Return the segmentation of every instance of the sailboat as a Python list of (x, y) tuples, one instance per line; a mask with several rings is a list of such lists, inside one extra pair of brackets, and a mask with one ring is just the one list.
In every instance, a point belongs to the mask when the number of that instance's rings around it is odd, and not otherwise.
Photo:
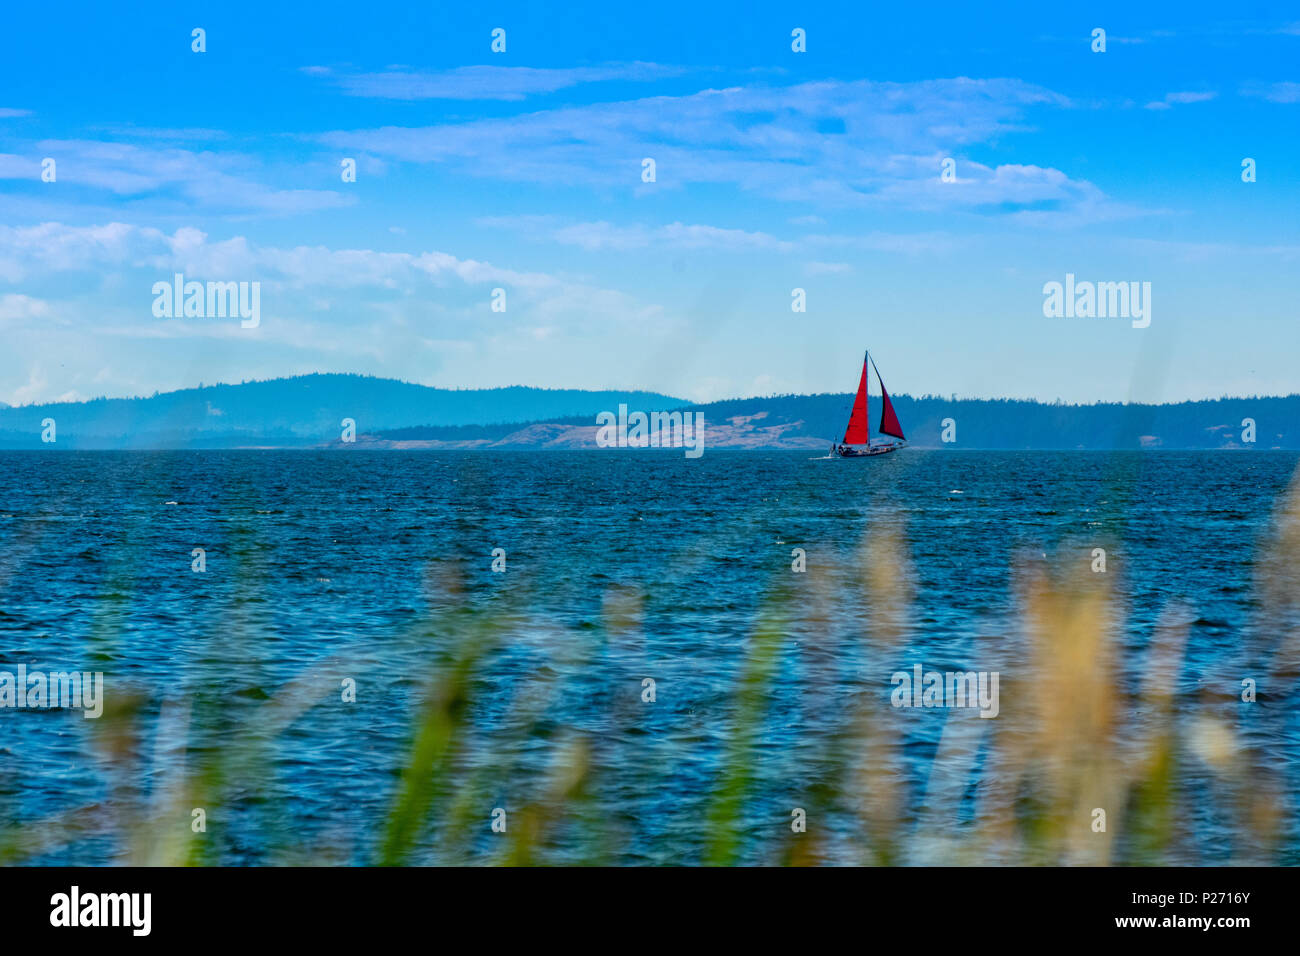
[[(850, 418), (842, 442), (833, 447), (833, 453), (842, 458), (870, 457), (885, 454), (904, 447), (906, 441), (895, 411), (878, 370), (868, 351), (864, 355), (864, 363)], [(882, 411), (878, 431), (882, 437), (871, 438), (868, 414), (868, 394), (869, 370), (874, 370), (881, 389)]]

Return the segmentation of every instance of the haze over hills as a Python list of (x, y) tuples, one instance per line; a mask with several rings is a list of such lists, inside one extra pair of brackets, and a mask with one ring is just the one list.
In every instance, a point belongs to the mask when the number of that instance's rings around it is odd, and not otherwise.
[[(852, 394), (787, 395), (734, 399), (704, 404), (646, 391), (547, 389), (517, 386), (477, 390), (450, 390), (361, 375), (320, 374), (237, 384), (205, 386), (146, 397), (0, 408), (0, 448), (223, 448), (252, 447), (596, 449), (596, 414), (626, 405), (633, 411), (694, 411), (704, 414), (706, 448), (823, 448), (843, 435)], [(1110, 403), (1075, 405), (1004, 399), (952, 399), (891, 395), (909, 441), (914, 446), (999, 449), (1300, 448), (1300, 395), (1210, 400), (1153, 405)], [(356, 443), (341, 442), (342, 420), (356, 421)], [(41, 442), (44, 419), (56, 420), (57, 442)], [(956, 441), (947, 444), (940, 439), (948, 419), (952, 419)], [(1255, 443), (1242, 440), (1247, 418), (1255, 422)], [(871, 415), (874, 429), (880, 406), (873, 401)]]

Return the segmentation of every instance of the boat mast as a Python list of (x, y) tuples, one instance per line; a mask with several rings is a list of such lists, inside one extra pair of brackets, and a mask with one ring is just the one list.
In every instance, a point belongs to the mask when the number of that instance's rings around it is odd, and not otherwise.
[[(869, 375), (868, 371), (869, 359), (869, 350), (864, 350), (864, 376), (866, 377), (867, 393), (869, 397)], [(870, 416), (868, 413), (866, 422), (867, 434), (867, 447), (870, 448), (871, 437), (870, 434)]]

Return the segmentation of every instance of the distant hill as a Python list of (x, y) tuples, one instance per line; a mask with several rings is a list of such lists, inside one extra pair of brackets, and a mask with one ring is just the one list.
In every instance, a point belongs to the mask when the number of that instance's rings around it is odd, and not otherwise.
[[(895, 406), (909, 440), (914, 446), (995, 449), (1209, 449), (1242, 447), (1300, 449), (1300, 396), (1224, 399), (1154, 405), (1111, 403), (1072, 405), (1005, 399), (949, 399), (892, 395)], [(704, 414), (706, 448), (820, 448), (842, 437), (853, 397), (846, 393), (737, 399), (684, 407)], [(370, 444), (394, 447), (535, 447), (568, 448), (596, 447), (594, 418), (570, 417), (546, 422), (465, 427), (422, 427), (381, 431), (370, 436)], [(1256, 442), (1249, 446), (1242, 442), (1243, 419), (1255, 420)], [(946, 445), (941, 439), (946, 418), (954, 421), (956, 442)], [(880, 407), (873, 403), (871, 411), (874, 430)]]
[(290, 446), (323, 445), (340, 436), (342, 419), (354, 419), (358, 433), (421, 425), (446, 426), (516, 422), (571, 416), (591, 416), (624, 402), (634, 407), (674, 408), (685, 402), (659, 393), (532, 388), (519, 386), (474, 390), (449, 390), (363, 375), (317, 374), (290, 378), (192, 388), (140, 398), (109, 399), (0, 408), (0, 447), (51, 447), (41, 442), (42, 420), (54, 418), (58, 448), (116, 448)]
[[(639, 411), (693, 410), (705, 415), (705, 448), (824, 448), (843, 435), (852, 394), (787, 395), (729, 400), (697, 405), (657, 393), (511, 387), (475, 390), (447, 390), (361, 375), (326, 374), (188, 389), (146, 397), (0, 408), (0, 448), (51, 448), (40, 441), (43, 419), (56, 420), (58, 448), (300, 447), (381, 448), (596, 448), (595, 414), (625, 405)], [(1300, 397), (1235, 398), (1156, 405), (1110, 403), (1075, 405), (1004, 399), (952, 399), (891, 395), (909, 440), (914, 446), (997, 449), (1199, 449), (1243, 447), (1241, 422), (1248, 417), (1256, 422), (1256, 448), (1300, 449)], [(346, 445), (340, 441), (342, 419), (355, 419), (357, 442)], [(956, 443), (946, 444), (940, 439), (946, 418), (955, 422)], [(873, 428), (880, 409), (873, 401)]]

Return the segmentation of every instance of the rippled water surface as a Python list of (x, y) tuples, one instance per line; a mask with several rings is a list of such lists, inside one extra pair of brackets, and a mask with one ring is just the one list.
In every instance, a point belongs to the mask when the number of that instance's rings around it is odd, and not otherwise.
[[(913, 667), (1016, 672), (1023, 583), (1038, 573), (1095, 585), (1094, 549), (1104, 547), (1128, 718), (1141, 722), (1144, 655), (1161, 621), (1187, 625), (1186, 653), (1176, 676), (1178, 707), (1210, 697), (1242, 746), (1262, 752), (1290, 793), (1300, 781), (1300, 731), (1285, 698), (1240, 704), (1240, 678), (1261, 668), (1256, 560), (1298, 461), (1290, 452), (991, 453), (909, 450), (874, 461), (817, 461), (807, 452), (708, 452), (696, 461), (674, 453), (11, 452), (0, 455), (0, 668), (104, 671), (110, 706), (133, 706), (132, 732), (106, 740), (110, 723), (67, 711), (0, 710), (0, 821), (42, 835), (24, 859), (48, 864), (127, 860), (141, 827), (190, 836), (190, 816), (167, 803), (168, 781), (219, 764), (221, 805), (210, 807), (203, 862), (372, 862), (378, 859), (427, 685), (473, 631), (494, 636), (464, 704), (453, 775), (418, 828), (409, 862), (492, 859), (491, 810), (543, 804), (571, 741), (586, 741), (589, 772), (577, 805), (546, 837), (550, 860), (693, 863), (705, 858), (712, 807), (745, 702), (743, 682), (760, 622), (778, 631), (776, 649), (752, 701), (752, 749), (740, 804), (741, 860), (763, 862), (797, 806), (827, 805), (817, 825), (848, 834), (852, 788), (830, 778), (846, 715), (882, 712), (896, 756), (896, 828), (914, 838), (900, 860), (926, 862), (926, 834), (971, 823), (987, 783), (987, 722), (967, 713), (890, 709), (891, 673)], [(1181, 824), (1170, 862), (1229, 863), (1242, 851), (1227, 811), (1199, 812), (1196, 795), (1214, 783), (1191, 757), (1178, 763)], [(882, 601), (904, 607), (896, 643), (873, 652), (870, 637)], [(1276, 859), (1298, 863), (1294, 811), (1286, 805)], [(341, 701), (342, 677), (356, 680), (356, 703)], [(206, 572), (191, 571), (194, 548), (206, 550)], [(493, 549), (504, 549), (505, 573), (492, 572)], [(218, 763), (217, 755), (243, 747), (250, 756)], [(655, 680), (655, 702), (642, 701), (644, 679)], [(808, 571), (791, 570), (800, 548)]]

